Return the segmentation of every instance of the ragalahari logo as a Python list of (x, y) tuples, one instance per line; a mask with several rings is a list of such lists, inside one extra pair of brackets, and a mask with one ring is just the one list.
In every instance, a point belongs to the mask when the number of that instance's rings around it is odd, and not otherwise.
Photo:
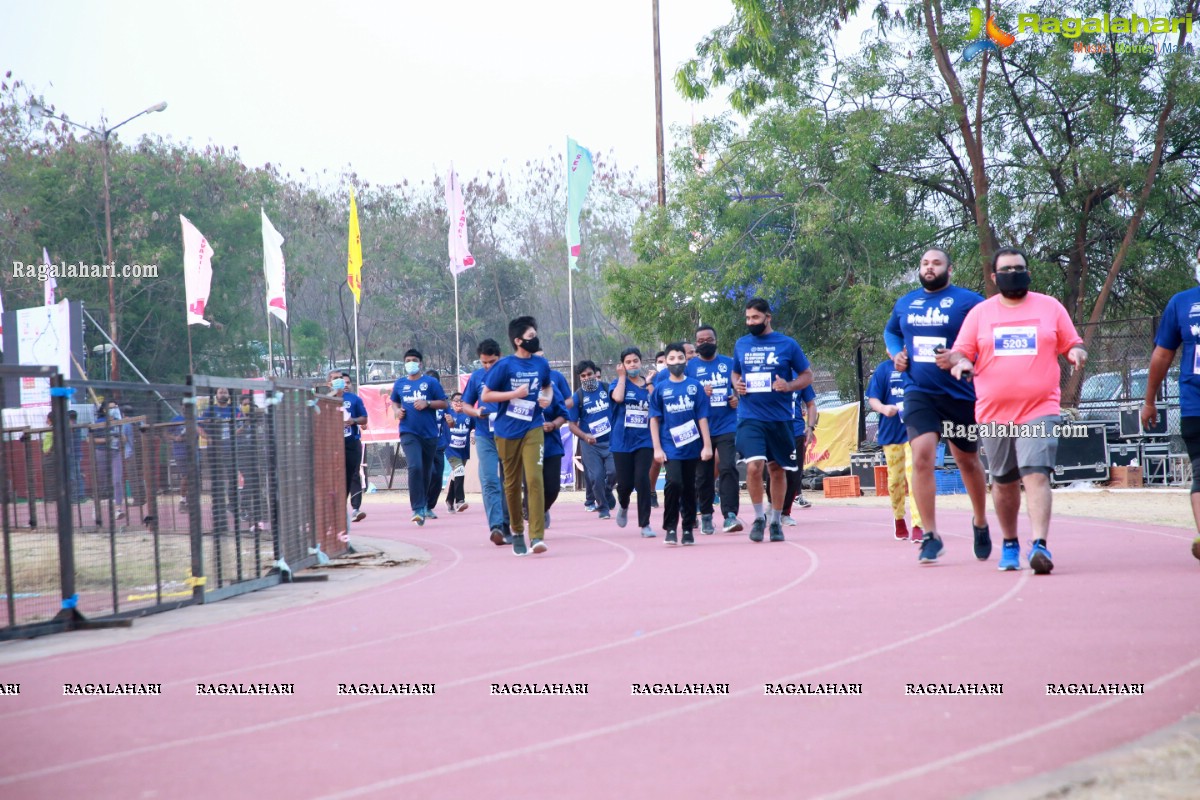
[(985, 25), (983, 12), (978, 8), (971, 8), (970, 13), (970, 29), (967, 37), (974, 40), (963, 50), (963, 61), (970, 61), (977, 55), (989, 51), (998, 53), (1015, 42), (1015, 37), (999, 28), (995, 21), (995, 15), (988, 17)]

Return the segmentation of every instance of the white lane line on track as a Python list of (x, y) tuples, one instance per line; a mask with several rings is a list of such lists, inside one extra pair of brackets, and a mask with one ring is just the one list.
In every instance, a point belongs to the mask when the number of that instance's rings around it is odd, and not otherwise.
[[(818, 796), (815, 800), (837, 800), (888, 787), (900, 782), (913, 779), (945, 767), (995, 752), (1011, 745), (1019, 743), (1074, 723), (1128, 700), (1130, 694), (1103, 701), (1072, 714), (960, 752), (916, 767), (852, 786), (833, 793)], [(1196, 659), (1147, 683), (1145, 687), (1147, 692), (1155, 690), (1164, 684), (1200, 666), (1200, 659)]]
[[(318, 800), (340, 800), (344, 798), (356, 797), (513, 758), (518, 758), (554, 748), (624, 731), (683, 714), (706, 709), (736, 697), (746, 697), (762, 692), (762, 681), (728, 695), (696, 702), (618, 723), (592, 729), (527, 746), (460, 761), (335, 793), (321, 796)], [(775, 683), (795, 681), (877, 656), (936, 635), (964, 624), (993, 610), (1018, 594), (1030, 577), (1026, 571), (1006, 593), (976, 611), (932, 629), (862, 653), (766, 682)]]
[[(214, 679), (236, 674), (281, 666), (330, 655), (334, 655), (450, 628), (482, 620), (512, 611), (547, 602), (581, 591), (615, 576), (629, 567), (635, 557), (634, 552), (623, 545), (583, 534), (561, 534), (560, 537), (569, 536), (596, 540), (624, 551), (626, 558), (617, 569), (589, 582), (555, 594), (530, 601), (520, 605), (494, 610), (471, 617), (416, 630), (356, 642), (337, 647), (276, 660), (256, 663), (250, 666), (238, 667), (198, 676), (176, 679), (163, 683), (164, 687), (210, 682)], [(0, 719), (82, 705), (102, 699), (98, 696), (81, 698), (63, 703), (29, 707), (0, 714)], [(442, 546), (453, 552), (456, 557), (452, 567), (463, 560), (462, 552), (443, 542)], [(272, 616), (268, 621), (273, 624), (276, 617)], [(449, 567), (438, 574), (449, 571)]]
[[(232, 736), (256, 733), (287, 725), (306, 722), (387, 703), (390, 698), (375, 698), (225, 731), (134, 748), (0, 778), (0, 786), (41, 778), (76, 769), (162, 751), (168, 749), (224, 739)], [(772, 591), (705, 617), (655, 630), (609, 643), (478, 675), (446, 684), (447, 687), (486, 680), (499, 674), (526, 671), (535, 667), (594, 653), (599, 651), (646, 640), (663, 633), (699, 624), (768, 599), (799, 584), (814, 574), (819, 564), (816, 554), (804, 546), (786, 542), (790, 546), (803, 551), (810, 557), (810, 567), (803, 575)]]

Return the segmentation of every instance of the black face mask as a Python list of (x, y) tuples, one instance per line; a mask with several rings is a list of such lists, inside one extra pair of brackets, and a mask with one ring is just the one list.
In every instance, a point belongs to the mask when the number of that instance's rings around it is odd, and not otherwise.
[(715, 356), (717, 351), (717, 344), (706, 342), (696, 345), (696, 352), (702, 359), (709, 360)]
[(536, 336), (529, 339), (522, 339), (520, 345), (522, 349), (531, 354), (533, 354), (541, 350), (540, 341), (539, 337)]
[(1031, 283), (1031, 274), (1027, 271), (1021, 272), (999, 272), (995, 274), (997, 286), (1003, 296), (1009, 299), (1017, 300), (1022, 298), (1028, 293), (1028, 289)]
[(751, 336), (762, 336), (766, 330), (766, 323), (760, 323), (756, 324), (748, 324), (747, 329)]
[(671, 364), (667, 364), (667, 368), (672, 376), (679, 377), (685, 374), (686, 367), (686, 363), (673, 363)]
[(923, 274), (919, 275), (919, 279), (921, 284), (926, 290), (933, 291), (941, 290), (949, 284), (949, 270), (931, 279), (926, 279)]

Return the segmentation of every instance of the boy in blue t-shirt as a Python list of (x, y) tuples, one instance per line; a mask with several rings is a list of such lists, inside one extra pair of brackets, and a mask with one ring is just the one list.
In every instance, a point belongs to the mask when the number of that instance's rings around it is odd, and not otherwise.
[(426, 519), (436, 519), (428, 501), (428, 492), (438, 446), (438, 417), (448, 404), (440, 382), (422, 374), (423, 355), (413, 347), (404, 353), (404, 367), (406, 376), (395, 381), (390, 398), (398, 410), (400, 439), (408, 465), (408, 485), (413, 523), (423, 525)]
[(687, 359), (683, 344), (676, 342), (666, 348), (666, 367), (670, 378), (659, 379), (650, 398), (650, 429), (656, 464), (666, 464), (666, 476), (663, 521), (666, 545), (677, 545), (676, 530), (682, 508), (682, 545), (693, 545), (697, 503), (697, 471), (702, 462), (709, 462), (713, 456), (708, 420), (710, 402), (702, 384), (686, 375)]
[(599, 371), (592, 360), (583, 360), (576, 365), (575, 370), (582, 387), (574, 393), (572, 406), (569, 411), (569, 429), (581, 442), (581, 454), (586, 482), (600, 519), (611, 519), (611, 508), (617, 504), (613, 489), (616, 483), (616, 468), (610, 446), (613, 418), (613, 404), (609, 395), (609, 389), (599, 378)]
[[(905, 388), (904, 373), (896, 370), (892, 359), (885, 359), (876, 368), (870, 380), (866, 393), (870, 407), (881, 415), (875, 440), (884, 449), (888, 472), (888, 489), (895, 525), (895, 539), (899, 541), (911, 540), (919, 543), (923, 537), (920, 514), (911, 492), (913, 459), (903, 418)], [(910, 534), (905, 522), (904, 500), (908, 494), (913, 526)]]
[[(465, 477), (465, 466), (470, 456), (471, 435), (475, 420), (464, 412), (447, 411), (443, 418), (449, 437), (446, 453), (451, 469), (450, 475), (451, 481), (447, 497), (447, 509), (451, 514), (467, 510), (468, 505), (465, 501), (464, 485)], [(451, 408), (461, 407), (462, 396), (461, 392), (453, 392), (450, 398)]]

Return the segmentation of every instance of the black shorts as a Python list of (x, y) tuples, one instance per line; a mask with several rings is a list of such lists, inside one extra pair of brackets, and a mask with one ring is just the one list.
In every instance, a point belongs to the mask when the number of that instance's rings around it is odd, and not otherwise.
[(1185, 416), (1180, 419), (1181, 436), (1184, 442), (1189, 459), (1194, 462), (1200, 457), (1200, 417), (1195, 417)]
[(796, 440), (792, 434), (792, 421), (765, 421), (753, 419), (739, 420), (735, 438), (735, 446), (742, 461), (747, 462), (762, 460), (775, 463), (787, 471), (794, 471), (798, 469), (796, 458)]
[[(933, 394), (910, 388), (905, 391), (903, 415), (909, 441), (915, 440), (917, 436), (932, 432), (942, 439), (943, 423), (948, 422), (956, 426), (974, 426), (976, 422), (974, 401), (954, 399), (942, 394)], [(974, 453), (978, 448), (978, 440), (972, 441), (964, 437), (956, 437), (949, 440), (962, 451)]]

